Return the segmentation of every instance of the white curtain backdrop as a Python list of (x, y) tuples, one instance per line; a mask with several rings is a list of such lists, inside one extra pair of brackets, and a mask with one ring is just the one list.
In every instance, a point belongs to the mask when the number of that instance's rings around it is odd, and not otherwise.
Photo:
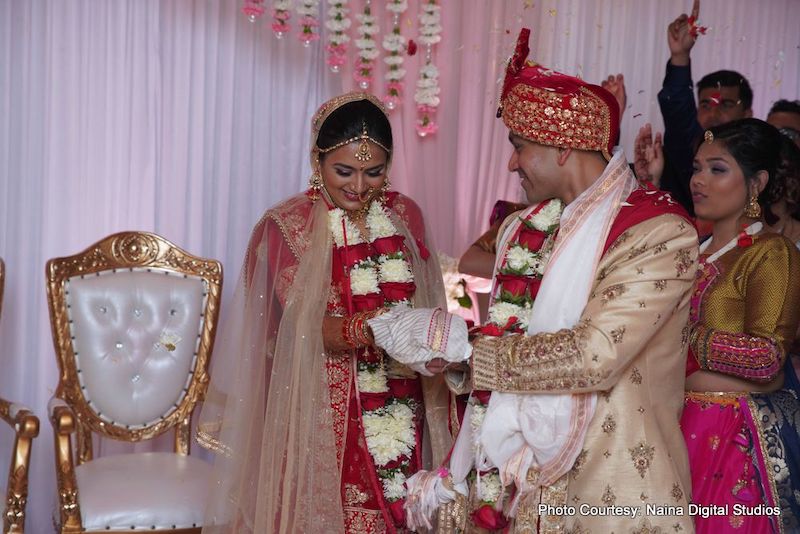
[[(293, 35), (275, 40), (266, 18), (253, 25), (240, 14), (238, 1), (157, 0), (0, 0), (0, 253), (8, 268), (0, 335), (0, 395), (30, 405), (43, 421), (34, 449), (27, 525), (30, 532), (49, 532), (55, 485), (51, 431), (45, 408), (58, 380), (45, 300), (44, 265), (48, 258), (76, 253), (111, 232), (134, 229), (154, 231), (194, 253), (222, 260), (228, 290), (234, 286), (249, 231), (266, 207), (303, 189), (309, 173), (307, 153), (310, 117), (320, 102), (353, 85), (350, 78), (327, 71), (321, 42), (305, 49)], [(520, 26), (533, 28), (532, 57), (541, 63), (595, 82), (611, 73), (624, 72), (629, 94), (621, 141), (629, 155), (637, 129), (647, 121), (661, 125), (656, 99), (668, 55), (665, 26), (690, 5), (691, 1), (623, 0), (443, 0), (443, 39), (434, 54), (442, 76), (438, 134), (422, 140), (414, 132), (413, 84), (422, 53), (407, 59), (407, 101), (393, 116), (397, 148), (391, 177), (396, 188), (412, 196), (422, 206), (438, 247), (457, 257), (482, 230), (495, 199), (519, 199), (518, 180), (506, 170), (509, 147), (503, 125), (494, 118), (499, 82)], [(800, 1), (704, 0), (700, 20), (712, 30), (699, 40), (693, 52), (694, 79), (719, 68), (739, 69), (750, 81), (755, 93), (754, 114), (763, 118), (774, 99), (798, 97), (800, 85)], [(411, 0), (403, 35), (415, 38), (417, 0)], [(5, 431), (0, 446), (0, 470), (9, 457), (10, 442)], [(389, 24), (381, 3), (382, 27)], [(117, 449), (104, 443), (100, 453)], [(350, 1), (355, 11), (362, 0)]]

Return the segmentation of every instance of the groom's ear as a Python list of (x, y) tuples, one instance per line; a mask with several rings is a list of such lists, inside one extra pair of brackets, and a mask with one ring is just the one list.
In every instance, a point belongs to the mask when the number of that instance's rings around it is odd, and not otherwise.
[(559, 166), (564, 166), (568, 158), (572, 151), (572, 148), (557, 148), (558, 153), (557, 154), (557, 162)]

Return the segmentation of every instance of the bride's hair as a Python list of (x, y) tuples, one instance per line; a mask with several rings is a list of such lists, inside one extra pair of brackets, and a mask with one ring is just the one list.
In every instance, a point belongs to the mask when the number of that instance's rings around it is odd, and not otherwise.
[(365, 99), (346, 103), (331, 113), (322, 124), (317, 138), (316, 145), (320, 150), (328, 149), (346, 140), (361, 136), (365, 124), (368, 136), (391, 151), (393, 144), (391, 125), (385, 113), (377, 105)]

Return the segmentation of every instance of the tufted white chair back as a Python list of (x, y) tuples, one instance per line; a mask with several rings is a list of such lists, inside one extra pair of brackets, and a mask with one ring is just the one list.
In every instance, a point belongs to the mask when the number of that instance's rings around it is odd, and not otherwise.
[[(194, 257), (157, 235), (141, 232), (125, 232), (107, 237), (75, 256), (50, 260), (47, 266), (48, 294), (54, 342), (61, 372), (57, 394), (77, 415), (79, 428), (126, 441), (149, 439), (178, 424), (187, 425), (192, 409), (204, 394), (208, 379), (207, 372), (219, 307), (222, 272), (220, 262)], [(91, 447), (91, 436), (78, 434), (79, 460), (91, 460), (91, 452), (81, 451), (81, 445)], [(188, 436), (175, 442), (178, 452), (188, 453)]]
[(65, 291), (73, 353), (78, 380), (84, 400), (106, 424), (138, 429), (145, 428), (167, 418), (182, 403), (196, 370), (198, 350), (202, 336), (204, 311), (208, 293), (207, 282), (196, 276), (183, 275), (159, 269), (132, 269), (128, 270), (106, 270), (87, 276), (73, 276), (65, 281)]

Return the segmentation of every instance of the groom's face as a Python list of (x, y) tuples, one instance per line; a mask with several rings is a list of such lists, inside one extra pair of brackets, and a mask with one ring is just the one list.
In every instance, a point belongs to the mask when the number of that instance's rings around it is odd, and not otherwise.
[(559, 191), (560, 179), (559, 181), (558, 149), (532, 142), (510, 132), (509, 139), (514, 149), (509, 160), (508, 168), (510, 172), (516, 172), (520, 179), (521, 184), (529, 203), (535, 203), (554, 198), (560, 198)]

